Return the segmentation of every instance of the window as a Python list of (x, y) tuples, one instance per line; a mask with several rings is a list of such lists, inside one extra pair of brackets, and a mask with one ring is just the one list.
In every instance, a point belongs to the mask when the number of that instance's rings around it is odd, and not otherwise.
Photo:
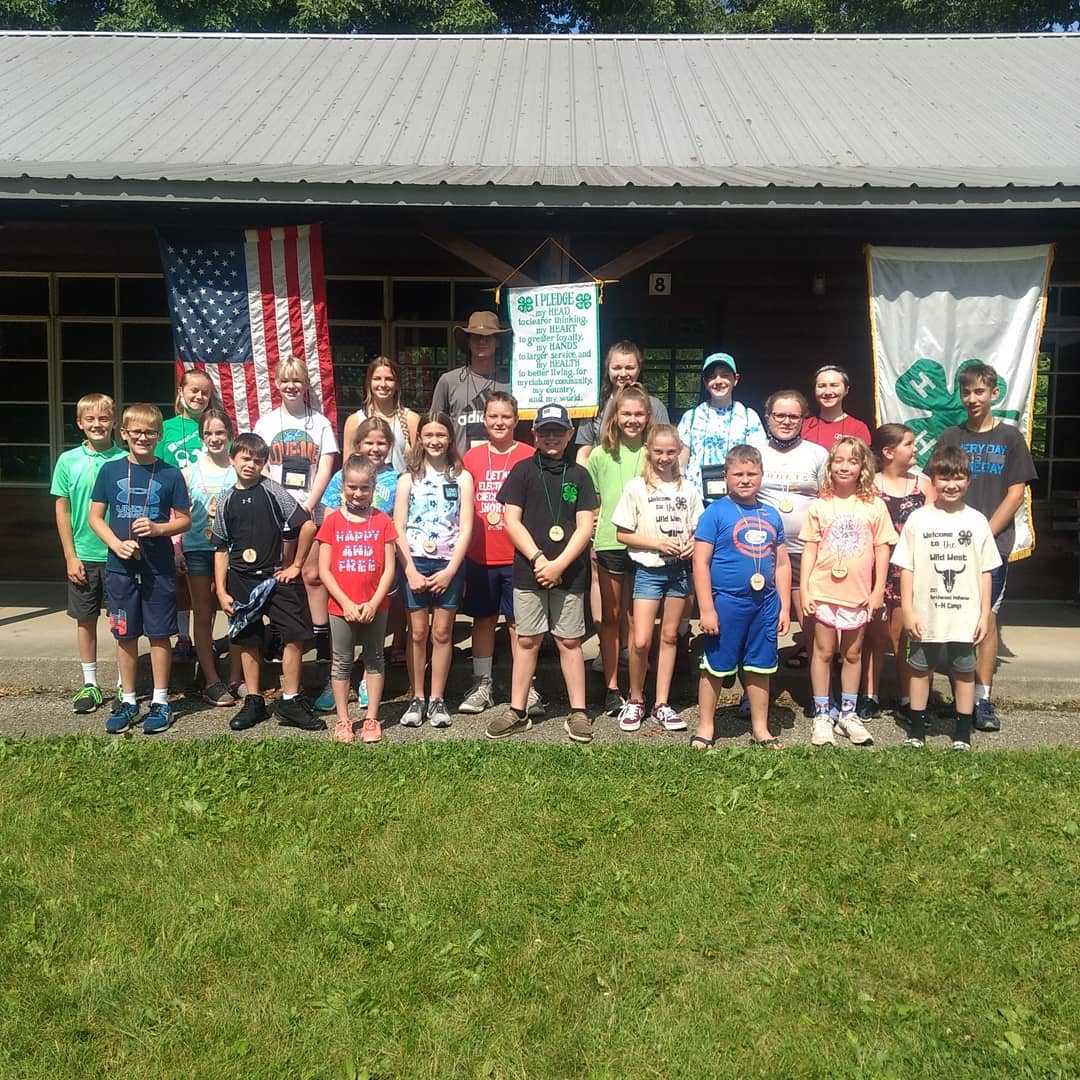
[(1047, 316), (1038, 363), (1031, 449), (1039, 477), (1033, 489), (1036, 496), (1042, 498), (1061, 493), (1080, 491), (1080, 443), (1074, 434), (1080, 419), (1080, 284), (1062, 284), (1049, 289)]

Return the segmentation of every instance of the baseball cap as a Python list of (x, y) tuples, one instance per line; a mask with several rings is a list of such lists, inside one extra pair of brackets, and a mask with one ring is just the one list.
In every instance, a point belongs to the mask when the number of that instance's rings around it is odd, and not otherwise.
[(539, 408), (534, 419), (533, 427), (537, 428), (547, 425), (553, 425), (572, 430), (573, 425), (570, 419), (567, 409), (563, 405), (553, 403), (545, 405)]
[(738, 370), (735, 359), (729, 354), (722, 352), (716, 352), (706, 356), (703, 362), (702, 373), (715, 364), (722, 364), (726, 366), (731, 370), (733, 374), (738, 374)]

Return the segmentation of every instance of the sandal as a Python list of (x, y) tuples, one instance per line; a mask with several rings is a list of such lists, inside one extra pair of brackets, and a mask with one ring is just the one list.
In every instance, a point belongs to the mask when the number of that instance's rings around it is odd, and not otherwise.
[(809, 662), (808, 651), (803, 647), (799, 647), (792, 653), (787, 656), (784, 662), (786, 667), (790, 669), (799, 669), (806, 668)]
[(784, 749), (784, 745), (778, 736), (760, 740), (751, 737), (751, 746), (763, 747), (778, 750)]
[(707, 738), (696, 734), (690, 737), (690, 748), (706, 750), (712, 748), (715, 743), (715, 737)]

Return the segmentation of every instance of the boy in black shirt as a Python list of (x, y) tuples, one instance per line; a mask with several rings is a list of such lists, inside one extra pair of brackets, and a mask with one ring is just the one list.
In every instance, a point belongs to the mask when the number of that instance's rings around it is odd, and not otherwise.
[(505, 529), (516, 550), (513, 567), (514, 612), (519, 640), (513, 668), (510, 709), (490, 724), (485, 734), (499, 740), (532, 727), (526, 704), (535, 671), (539, 648), (545, 633), (550, 632), (556, 641), (571, 711), (563, 726), (572, 740), (585, 743), (592, 741), (592, 722), (585, 712), (585, 672), (581, 646), (585, 630), (585, 603), (589, 588), (588, 552), (598, 501), (588, 471), (564, 458), (574, 428), (564, 406), (549, 403), (538, 410), (533, 424), (537, 454), (513, 467), (496, 498), (505, 506)]
[(223, 611), (232, 618), (237, 604), (246, 603), (255, 587), (271, 576), (275, 581), (259, 614), (231, 640), (239, 648), (247, 693), (240, 711), (229, 721), (232, 730), (245, 730), (263, 721), (269, 716), (260, 689), (260, 645), (263, 635), (262, 614), (266, 615), (283, 643), (282, 666), (283, 698), (277, 709), (279, 724), (309, 730), (324, 730), (325, 724), (299, 692), (303, 643), (312, 637), (312, 623), (299, 575), (317, 530), (309, 516), (281, 486), (261, 473), (269, 454), (267, 443), (258, 435), (247, 433), (236, 436), (229, 453), (237, 476), (236, 484), (219, 497), (214, 524), (216, 593)]

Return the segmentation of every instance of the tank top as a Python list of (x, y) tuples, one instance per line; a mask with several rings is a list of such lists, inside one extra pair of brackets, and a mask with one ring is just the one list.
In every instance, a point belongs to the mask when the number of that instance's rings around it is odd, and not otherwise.
[[(882, 492), (880, 496), (884, 502), (892, 523), (899, 535), (903, 525), (913, 512), (924, 505), (926, 501), (924, 493), (918, 489), (917, 479), (909, 478), (913, 487), (911, 491), (899, 496), (895, 496)], [(900, 584), (900, 568), (890, 564), (885, 587), (885, 598), (887, 603), (895, 605), (901, 603)]]
[(225, 471), (208, 473), (204, 468), (206, 457), (199, 457), (190, 467), (191, 482), (189, 486), (191, 528), (183, 534), (182, 545), (183, 551), (214, 551), (213, 543), (207, 534), (211, 528), (216, 511), (218, 499), (222, 492), (234, 485), (236, 481), (236, 473), (231, 464)]
[(460, 532), (461, 488), (457, 478), (447, 479), (445, 472), (437, 471), (428, 465), (422, 478), (413, 478), (410, 489), (405, 531), (410, 553), (414, 557), (450, 560)]

